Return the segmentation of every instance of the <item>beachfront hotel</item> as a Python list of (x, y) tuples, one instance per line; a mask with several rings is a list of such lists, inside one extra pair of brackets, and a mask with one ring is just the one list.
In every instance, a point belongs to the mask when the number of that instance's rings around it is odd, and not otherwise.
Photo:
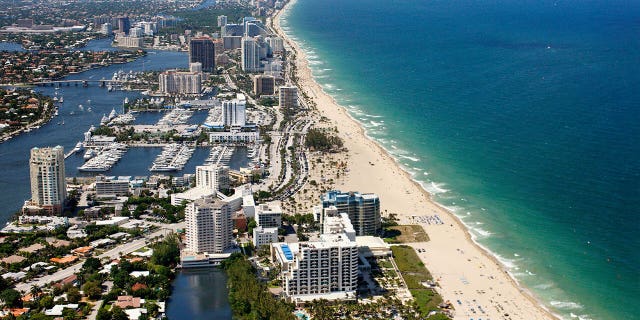
[(359, 253), (354, 230), (346, 214), (332, 216), (330, 220), (331, 228), (324, 230), (332, 233), (322, 233), (319, 241), (292, 243), (271, 243), (271, 259), (281, 266), (281, 277), (285, 294), (289, 300), (296, 303), (321, 299), (333, 300), (338, 299), (355, 299), (358, 282), (358, 267)]
[(282, 108), (297, 110), (299, 105), (298, 102), (298, 90), (296, 86), (279, 86), (279, 107)]
[(39, 207), (50, 214), (59, 214), (63, 212), (64, 202), (67, 195), (66, 190), (64, 157), (64, 150), (62, 146), (57, 146), (52, 148), (32, 148), (30, 156), (30, 178), (32, 199), (31, 197), (30, 205)]
[[(322, 204), (323, 208), (335, 207), (338, 213), (347, 213), (354, 228), (358, 236), (371, 235), (377, 235), (381, 230), (380, 205), (380, 201), (377, 195), (368, 193), (364, 194), (357, 192), (342, 192), (338, 190), (332, 190), (321, 196)], [(321, 219), (321, 223), (325, 223)]]
[(186, 238), (186, 250), (193, 253), (207, 253), (220, 254), (232, 248), (233, 230), (233, 224), (231, 218), (232, 209), (229, 204), (214, 197), (205, 197), (188, 204), (185, 210)]

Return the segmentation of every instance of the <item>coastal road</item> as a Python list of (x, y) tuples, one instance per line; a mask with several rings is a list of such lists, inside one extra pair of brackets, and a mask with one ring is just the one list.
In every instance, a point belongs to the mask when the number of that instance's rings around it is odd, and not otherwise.
[[(183, 224), (173, 224), (169, 225), (155, 224), (156, 225), (161, 225), (161, 229), (155, 232), (150, 234), (143, 238), (122, 244), (96, 257), (101, 260), (106, 258), (113, 259), (118, 258), (122, 254), (127, 254), (139, 249), (147, 245), (147, 240), (160, 236), (166, 235), (184, 226)], [(20, 283), (16, 285), (16, 290), (27, 293), (33, 285), (40, 287), (44, 287), (51, 282), (56, 282), (68, 277), (80, 271), (80, 270), (84, 261), (58, 271), (53, 274), (44, 276), (34, 281), (29, 281), (25, 283)]]

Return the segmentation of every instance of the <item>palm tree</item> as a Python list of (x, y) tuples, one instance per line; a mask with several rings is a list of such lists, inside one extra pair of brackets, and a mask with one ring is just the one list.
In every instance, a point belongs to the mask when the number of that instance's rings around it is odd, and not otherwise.
[(31, 294), (34, 301), (38, 299), (39, 295), (42, 293), (42, 289), (38, 286), (34, 284), (34, 285), (31, 286), (30, 291)]

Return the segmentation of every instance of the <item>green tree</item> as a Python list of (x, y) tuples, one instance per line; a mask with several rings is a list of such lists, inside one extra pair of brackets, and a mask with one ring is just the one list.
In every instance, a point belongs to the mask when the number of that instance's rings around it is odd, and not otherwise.
[(96, 320), (110, 320), (112, 319), (112, 315), (111, 311), (110, 311), (105, 308), (100, 308), (98, 311), (96, 318)]
[(39, 303), (41, 308), (49, 309), (53, 307), (54, 305), (53, 297), (52, 297), (48, 295), (41, 299)]
[(77, 303), (81, 300), (82, 296), (80, 293), (79, 289), (75, 287), (71, 287), (67, 292), (67, 300), (71, 303)]
[(128, 316), (127, 315), (122, 309), (117, 306), (113, 306), (111, 311), (112, 315), (112, 320), (129, 320)]
[(167, 236), (163, 241), (155, 245), (153, 254), (150, 261), (154, 264), (168, 266), (172, 266), (176, 265), (179, 259), (180, 253), (179, 244), (177, 236), (178, 235), (172, 234)]
[(94, 257), (88, 257), (83, 264), (82, 268), (85, 273), (92, 273), (96, 272), (100, 270), (102, 266), (100, 260)]
[(83, 285), (83, 291), (85, 295), (91, 299), (98, 300), (101, 296), (102, 290), (100, 284), (97, 282), (91, 281), (93, 282), (88, 282)]
[(14, 289), (6, 289), (0, 293), (0, 300), (2, 300), (7, 307), (12, 308), (22, 307), (21, 293), (18, 291)]

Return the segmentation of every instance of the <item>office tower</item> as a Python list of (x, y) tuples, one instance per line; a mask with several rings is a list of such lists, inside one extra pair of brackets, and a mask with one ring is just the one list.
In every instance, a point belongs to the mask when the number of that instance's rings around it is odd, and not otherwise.
[(354, 228), (358, 236), (367, 235), (376, 235), (381, 229), (380, 204), (378, 196), (374, 194), (362, 194), (358, 192), (343, 192), (334, 190), (328, 192), (322, 196), (322, 207), (327, 208), (332, 206), (336, 207), (338, 213), (347, 213)]
[(254, 79), (254, 91), (256, 95), (273, 95), (275, 88), (275, 77), (267, 75), (257, 75)]
[(215, 194), (217, 191), (229, 188), (229, 168), (225, 166), (215, 164), (213, 165), (196, 166), (196, 187), (208, 192), (211, 194)]
[(298, 91), (297, 87), (293, 86), (279, 86), (279, 108), (285, 108), (297, 110), (298, 108)]
[(246, 122), (246, 97), (242, 94), (237, 94), (236, 99), (223, 101), (222, 104), (222, 121), (224, 126), (234, 127), (235, 126), (245, 126)]
[(233, 226), (231, 216), (231, 209), (228, 203), (226, 203), (214, 197), (207, 197), (196, 200), (188, 205), (185, 209), (186, 239), (186, 250), (195, 253), (223, 253), (232, 247), (233, 231)]
[(159, 77), (159, 91), (164, 94), (201, 94), (201, 87), (202, 75), (199, 73), (183, 72), (179, 72), (175, 70), (171, 70), (160, 73)]
[(226, 25), (227, 23), (227, 16), (223, 15), (221, 15), (217, 17), (217, 25), (218, 27), (222, 27)]
[(335, 221), (336, 225), (340, 225), (343, 228), (335, 228), (335, 233), (321, 234), (320, 241), (291, 243), (271, 243), (271, 259), (280, 265), (282, 271), (280, 276), (285, 294), (290, 301), (295, 302), (310, 301), (316, 299), (355, 299), (358, 277), (358, 249), (355, 238), (351, 236), (354, 232), (346, 214), (334, 218), (337, 220), (346, 219), (346, 221)]
[(128, 33), (131, 27), (130, 21), (128, 17), (117, 17), (116, 19), (115, 17), (115, 21), (114, 25), (118, 27), (119, 31), (122, 32)]
[(202, 65), (202, 70), (205, 72), (215, 72), (215, 49), (214, 44), (212, 39), (208, 37), (201, 37), (197, 38), (193, 38), (189, 43), (189, 63), (200, 62)]
[(255, 39), (247, 37), (243, 37), (241, 43), (241, 50), (242, 70), (248, 72), (255, 72), (260, 70), (260, 49), (258, 44)]
[(51, 214), (61, 214), (67, 194), (66, 189), (65, 177), (64, 154), (63, 147), (57, 146), (52, 148), (32, 148), (30, 158), (30, 177), (32, 198), (31, 200), (32, 204), (39, 206)]

